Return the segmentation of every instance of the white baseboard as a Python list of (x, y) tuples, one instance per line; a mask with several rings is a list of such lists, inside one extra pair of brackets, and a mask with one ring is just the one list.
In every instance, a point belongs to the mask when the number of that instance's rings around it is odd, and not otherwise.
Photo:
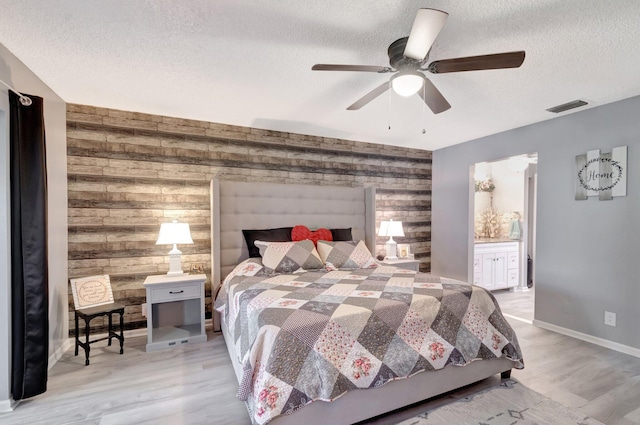
[(147, 336), (147, 331), (146, 326), (145, 328), (141, 328), (128, 330), (124, 331), (123, 334), (125, 338), (126, 343), (126, 339), (132, 337)]
[(16, 401), (12, 399), (8, 399), (10, 400), (0, 400), (0, 413), (13, 411), (19, 403), (19, 401)]
[[(54, 365), (64, 354), (68, 350), (75, 347), (75, 338), (68, 338), (49, 356), (48, 361), (48, 370), (50, 370)], [(123, 333), (125, 340), (130, 337), (146, 336), (147, 332), (146, 328), (142, 328), (138, 329), (126, 330)], [(105, 337), (108, 335), (105, 333), (101, 334), (91, 334), (91, 340)]]
[(503, 316), (508, 318), (526, 323), (531, 325), (532, 323), (533, 325), (533, 321), (531, 320), (520, 317), (505, 313), (503, 313)]
[(54, 350), (54, 352), (49, 355), (48, 362), (48, 370), (50, 370), (53, 366), (63, 355), (66, 351), (74, 345), (74, 339), (68, 338)]
[(564, 335), (568, 336), (587, 342), (591, 343), (626, 354), (639, 358), (640, 358), (640, 349), (615, 342), (579, 332), (542, 321), (535, 319), (533, 321), (533, 325)]

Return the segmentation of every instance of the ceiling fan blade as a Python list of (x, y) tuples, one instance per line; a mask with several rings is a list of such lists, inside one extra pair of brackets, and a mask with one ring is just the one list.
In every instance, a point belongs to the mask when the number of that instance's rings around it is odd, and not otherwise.
[(434, 114), (437, 114), (445, 111), (451, 108), (451, 106), (441, 93), (429, 79), (425, 77), (424, 86), (423, 90), (418, 91), (419, 96), (421, 97)]
[(387, 81), (371, 91), (354, 103), (347, 108), (347, 110), (358, 110), (388, 90), (390, 86), (390, 82)]
[(329, 64), (317, 64), (312, 66), (312, 70), (317, 71), (349, 71), (366, 72), (370, 72), (385, 73), (395, 71), (389, 67), (378, 66), (358, 65), (351, 65)]
[(525, 51), (517, 51), (504, 53), (475, 56), (441, 60), (435, 61), (429, 64), (426, 70), (432, 73), (443, 73), (469, 71), (494, 69), (513, 68), (520, 67), (524, 60), (525, 56)]
[(411, 32), (408, 38), (404, 52), (404, 56), (419, 61), (424, 60), (435, 39), (441, 30), (448, 16), (448, 13), (438, 10), (425, 8), (421, 8), (417, 12)]

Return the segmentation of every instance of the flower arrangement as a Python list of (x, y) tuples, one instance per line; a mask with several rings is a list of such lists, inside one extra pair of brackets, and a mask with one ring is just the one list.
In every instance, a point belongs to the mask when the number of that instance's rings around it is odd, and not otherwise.
[(493, 182), (491, 178), (488, 178), (484, 180), (475, 180), (475, 192), (487, 192), (491, 193), (495, 189), (495, 185)]
[(502, 213), (493, 207), (489, 207), (481, 213), (480, 220), (482, 227), (482, 236), (492, 238), (500, 237), (502, 217)]

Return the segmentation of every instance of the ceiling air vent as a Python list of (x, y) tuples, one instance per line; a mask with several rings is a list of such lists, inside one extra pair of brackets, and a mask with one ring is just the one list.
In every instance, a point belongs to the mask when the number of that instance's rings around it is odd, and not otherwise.
[(550, 112), (557, 113), (563, 112), (568, 110), (576, 108), (581, 107), (588, 104), (587, 102), (580, 100), (576, 100), (547, 109), (546, 110)]

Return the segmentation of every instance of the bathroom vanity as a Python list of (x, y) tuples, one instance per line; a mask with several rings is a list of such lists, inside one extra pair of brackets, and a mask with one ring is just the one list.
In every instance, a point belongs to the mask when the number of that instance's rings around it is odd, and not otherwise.
[(519, 260), (520, 254), (518, 241), (500, 240), (493, 241), (489, 239), (486, 239), (481, 242), (474, 243), (474, 263), (473, 261), (474, 272), (473, 284), (483, 287), (489, 290), (495, 290), (511, 288), (518, 286), (520, 267)]

